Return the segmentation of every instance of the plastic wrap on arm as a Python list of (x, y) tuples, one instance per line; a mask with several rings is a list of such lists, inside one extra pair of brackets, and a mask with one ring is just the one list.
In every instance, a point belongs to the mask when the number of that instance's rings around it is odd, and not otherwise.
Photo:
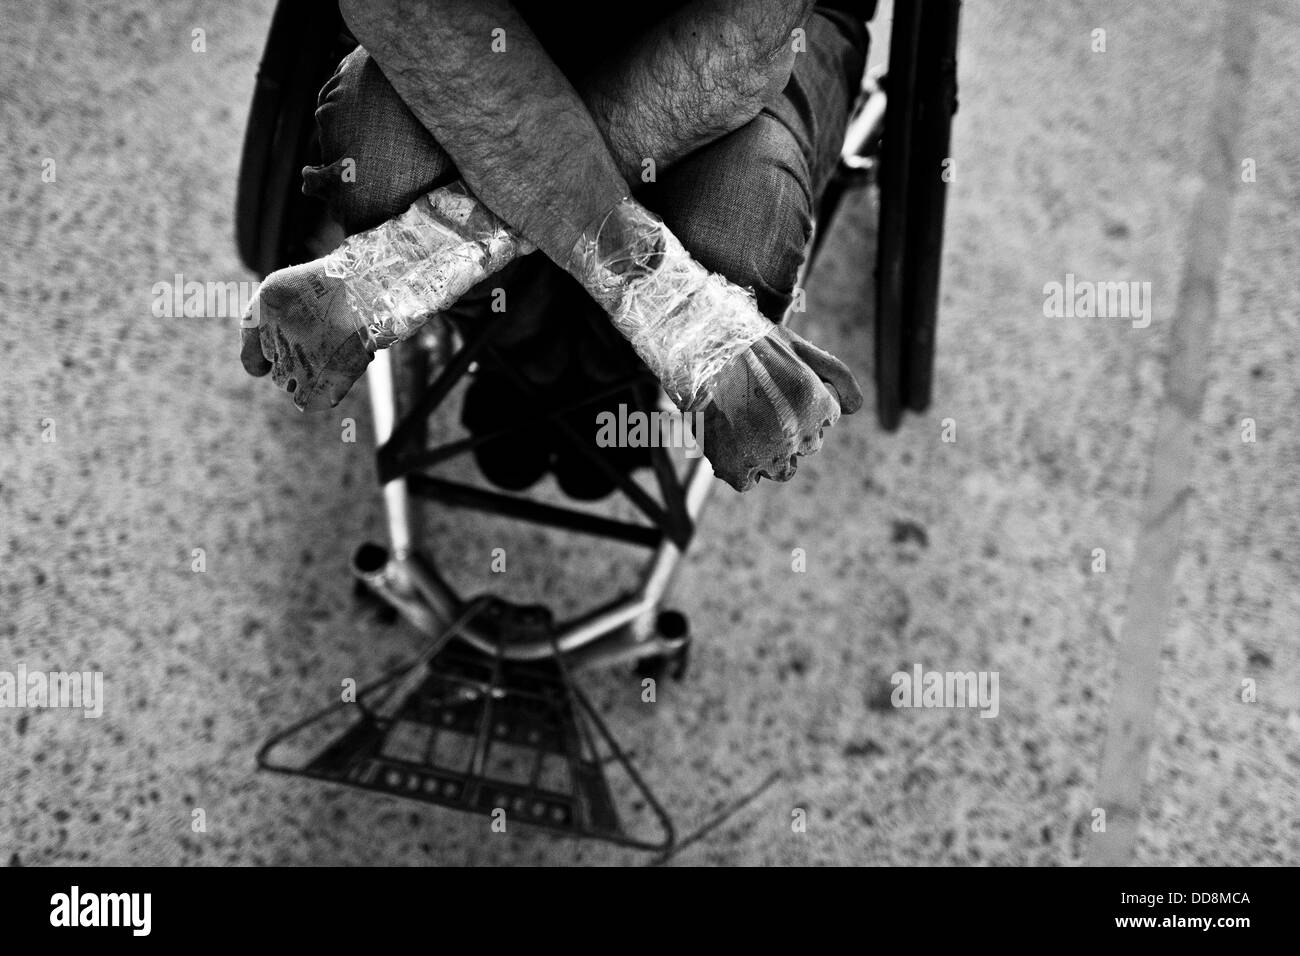
[(406, 212), (368, 231), (351, 236), (325, 259), (326, 274), (343, 280), (348, 303), (358, 322), (380, 349), (412, 336), (431, 316), (455, 303), (465, 292), (518, 256), (531, 252), (535, 248), (486, 208), (462, 183), (457, 182), (422, 195)]
[(697, 263), (660, 219), (629, 197), (616, 205), (598, 226), (580, 238), (569, 269), (609, 314), (617, 330), (627, 339), (681, 411), (700, 410), (711, 399), (714, 381), (730, 361), (777, 327), (757, 310), (753, 295)]

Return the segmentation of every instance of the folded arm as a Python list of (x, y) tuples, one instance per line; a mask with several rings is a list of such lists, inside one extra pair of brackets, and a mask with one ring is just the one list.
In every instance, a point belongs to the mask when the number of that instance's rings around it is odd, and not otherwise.
[[(379, 65), (398, 94), (451, 158), (477, 198), (563, 267), (580, 237), (630, 190), (585, 104), (515, 9), (505, 0), (343, 0), (340, 7), (349, 28)], [(492, 52), (495, 30), (504, 30), (505, 52)]]
[[(469, 186), (489, 207), (563, 266), (577, 238), (628, 191), (628, 181), (637, 182), (646, 157), (663, 169), (707, 143), (747, 123), (786, 85), (795, 61), (791, 32), (807, 19), (813, 0), (697, 0), (655, 26), (628, 52), (602, 65), (576, 90), (555, 65), (517, 11), (505, 0), (343, 0), (341, 8), (350, 28), (380, 66), (401, 97), (452, 158)], [(505, 30), (505, 52), (490, 51), (495, 29)]]

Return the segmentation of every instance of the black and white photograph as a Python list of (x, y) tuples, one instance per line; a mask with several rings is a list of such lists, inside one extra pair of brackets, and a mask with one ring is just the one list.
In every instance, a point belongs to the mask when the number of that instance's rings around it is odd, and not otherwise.
[(85, 0), (6, 0), (0, 8), (0, 319), (6, 332), (0, 386), (0, 864), (55, 879), (34, 923), (149, 935), (148, 895), (115, 905), (100, 868), (156, 868), (665, 867), (946, 868), (979, 893), (978, 869), (1128, 870), (1079, 911), (1115, 936), (1163, 925), (1243, 939), (1253, 904), (1236, 871), (1300, 865), (1300, 5), (1291, 0)]

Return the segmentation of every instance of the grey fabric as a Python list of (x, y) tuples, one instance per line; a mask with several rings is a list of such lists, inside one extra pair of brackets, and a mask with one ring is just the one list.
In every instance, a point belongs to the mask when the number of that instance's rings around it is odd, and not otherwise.
[(417, 198), (457, 177), (452, 161), (399, 97), (365, 49), (358, 47), (341, 62), (336, 73), (320, 91), (316, 116), (324, 164), (303, 169), (303, 192), (326, 201), (334, 219), (350, 234), (370, 229), (406, 210)]
[(792, 78), (780, 97), (745, 126), (699, 150), (666, 172), (637, 198), (661, 216), (690, 253), (706, 267), (755, 292), (760, 312), (779, 322), (788, 305), (810, 235), (816, 201), (834, 169), (842, 146), (847, 120), (860, 86), (868, 44), (866, 25), (843, 14), (817, 10), (807, 25), (807, 52), (798, 56)]

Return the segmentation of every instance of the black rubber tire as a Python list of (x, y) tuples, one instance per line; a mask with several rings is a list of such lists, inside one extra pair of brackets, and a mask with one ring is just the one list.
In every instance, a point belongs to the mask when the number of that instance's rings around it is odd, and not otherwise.
[(243, 263), (261, 276), (309, 258), (305, 245), (325, 212), (323, 203), (301, 194), (301, 168), (320, 162), (314, 115), (319, 91), (343, 57), (357, 44), (348, 34), (336, 4), (314, 0), (279, 0), (273, 15), (257, 77), (241, 158), (235, 213), (236, 244)]
[(944, 159), (948, 158), (952, 115), (956, 108), (956, 46), (960, 0), (928, 0), (924, 2), (897, 5), (891, 34), (889, 71), (886, 80), (887, 103), (880, 158), (880, 220), (876, 268), (876, 316), (875, 359), (878, 417), (886, 431), (898, 428), (904, 409), (923, 411), (930, 405), (946, 190)]

